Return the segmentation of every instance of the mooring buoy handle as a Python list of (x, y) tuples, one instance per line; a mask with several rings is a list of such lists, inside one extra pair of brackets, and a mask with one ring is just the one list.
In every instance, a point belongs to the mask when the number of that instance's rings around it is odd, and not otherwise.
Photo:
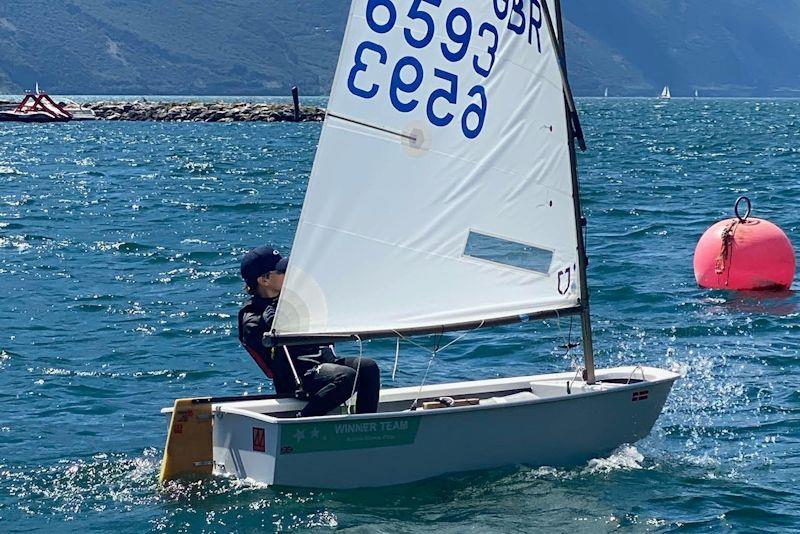
[[(748, 219), (751, 213), (752, 208), (752, 204), (749, 198), (745, 196), (740, 196), (737, 200), (734, 207), (735, 214), (739, 221), (743, 223)], [(739, 208), (742, 201), (746, 202), (746, 212), (743, 218), (740, 214)]]

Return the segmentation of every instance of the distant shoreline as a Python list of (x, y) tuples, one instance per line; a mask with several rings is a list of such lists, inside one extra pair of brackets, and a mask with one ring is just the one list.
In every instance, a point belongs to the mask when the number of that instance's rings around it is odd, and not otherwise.
[[(325, 116), (325, 108), (317, 105), (304, 105), (295, 110), (294, 104), (285, 99), (278, 101), (254, 102), (238, 100), (226, 101), (219, 99), (204, 101), (187, 97), (177, 100), (158, 100), (151, 98), (141, 97), (133, 100), (111, 99), (84, 99), (79, 105), (80, 109), (66, 109), (73, 115), (71, 120), (146, 121), (180, 122), (321, 122)], [(0, 96), (0, 109), (11, 111), (20, 100)], [(51, 96), (56, 102), (74, 99), (64, 96)]]
[[(55, 98), (67, 98), (84, 103), (101, 101), (130, 102), (142, 101), (183, 103), (206, 102), (238, 103), (242, 102), (251, 103), (288, 103), (292, 100), (291, 96), (283, 96), (267, 95), (263, 96), (231, 95), (116, 95), (66, 94), (62, 95), (50, 94)], [(672, 100), (693, 100), (697, 99), (718, 100), (800, 100), (800, 95), (794, 96), (721, 96), (701, 95), (697, 97), (690, 95), (672, 95)], [(606, 98), (602, 95), (576, 95), (577, 99), (589, 99), (642, 100), (657, 99), (659, 95), (632, 96), (610, 95)], [(327, 105), (328, 95), (310, 95), (300, 97), (301, 104), (313, 106), (322, 106)], [(0, 94), (0, 103), (17, 103), (23, 98), (25, 94)]]
[[(103, 95), (65, 96), (51, 95), (55, 101), (70, 100), (77, 101), (82, 109), (74, 112), (73, 120), (134, 121), (174, 122), (320, 122), (325, 119), (328, 97), (304, 97), (297, 117), (290, 97), (254, 97), (248, 100), (240, 97), (162, 96), (113, 96)], [(744, 102), (797, 101), (800, 97), (674, 97), (670, 100), (662, 100), (657, 97), (619, 97), (592, 96), (578, 97), (577, 101), (652, 101), (661, 105), (667, 105), (671, 102), (689, 102), (738, 101)], [(0, 109), (7, 111), (13, 110), (22, 97), (11, 95), (0, 95)], [(86, 111), (87, 116), (74, 115)]]
[(243, 101), (229, 102), (217, 101), (211, 102), (195, 101), (155, 101), (151, 100), (117, 101), (100, 100), (85, 103), (84, 106), (94, 112), (98, 120), (124, 121), (204, 122), (319, 122), (324, 119), (325, 111), (321, 106), (301, 106), (296, 118), (293, 103), (271, 103), (267, 102), (255, 103)]

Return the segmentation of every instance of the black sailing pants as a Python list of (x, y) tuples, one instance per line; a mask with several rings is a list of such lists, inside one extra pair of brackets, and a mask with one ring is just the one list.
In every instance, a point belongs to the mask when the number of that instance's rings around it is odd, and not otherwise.
[(351, 396), (357, 374), (356, 393), (357, 391), (356, 413), (373, 413), (377, 411), (380, 387), (380, 371), (378, 366), (371, 358), (359, 358), (351, 357), (346, 358), (339, 358), (333, 363), (326, 363), (318, 365), (305, 373), (302, 378), (303, 389), (311, 396), (308, 403), (300, 413), (301, 417), (306, 417), (324, 415), (343, 403)]

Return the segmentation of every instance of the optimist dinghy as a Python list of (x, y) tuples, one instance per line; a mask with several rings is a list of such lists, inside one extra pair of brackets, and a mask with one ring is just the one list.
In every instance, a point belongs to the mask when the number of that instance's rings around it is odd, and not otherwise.
[(378, 413), (294, 418), (304, 401), (264, 397), (179, 400), (163, 412), (171, 417), (161, 480), (192, 473), (213, 473), (278, 485), (326, 488), (354, 488), (399, 484), (453, 472), (515, 464), (563, 466), (579, 464), (648, 435), (678, 375), (646, 366), (595, 370), (574, 143), (586, 148), (566, 73), (559, 2), (540, 1), (443, 3), (432, 0), (354, 0), (315, 161), (272, 330), (264, 341), (276, 347), (393, 337), (406, 342), (410, 336), (460, 331), (572, 315), (581, 316), (585, 369), (565, 373), (387, 389), (381, 391)]

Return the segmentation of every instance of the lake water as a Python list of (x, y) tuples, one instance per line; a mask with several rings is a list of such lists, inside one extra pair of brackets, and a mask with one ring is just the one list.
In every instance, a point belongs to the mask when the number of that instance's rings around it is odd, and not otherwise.
[[(781, 225), (797, 248), (800, 223), (800, 100), (717, 100), (587, 99), (580, 102), (590, 152), (580, 157), (582, 193), (589, 226), (590, 279), (598, 366), (645, 363), (683, 374), (650, 436), (613, 454), (570, 469), (516, 467), (451, 476), (394, 488), (347, 492), (275, 489), (216, 479), (158, 492), (156, 481), (167, 428), (158, 411), (178, 397), (268, 393), (272, 387), (237, 343), (234, 318), (243, 297), (238, 271), (239, 257), (251, 246), (268, 243), (289, 250), (319, 135), (320, 124), (79, 123), (52, 125), (3, 125), (0, 129), (0, 521), (0, 531), (241, 531), (353, 528), (359, 532), (566, 531), (796, 531), (800, 526), (800, 300), (796, 294), (740, 294), (698, 289), (691, 270), (694, 245), (708, 225), (732, 215), (733, 202), (743, 193), (753, 200), (754, 214)], [(570, 319), (474, 332), (438, 356), (429, 382), (521, 375), (570, 369), (576, 357), (560, 347), (570, 335)], [(381, 364), (385, 386), (419, 384), (429, 356), (407, 345), (394, 383), (390, 378), (395, 343), (376, 340), (365, 347)]]

